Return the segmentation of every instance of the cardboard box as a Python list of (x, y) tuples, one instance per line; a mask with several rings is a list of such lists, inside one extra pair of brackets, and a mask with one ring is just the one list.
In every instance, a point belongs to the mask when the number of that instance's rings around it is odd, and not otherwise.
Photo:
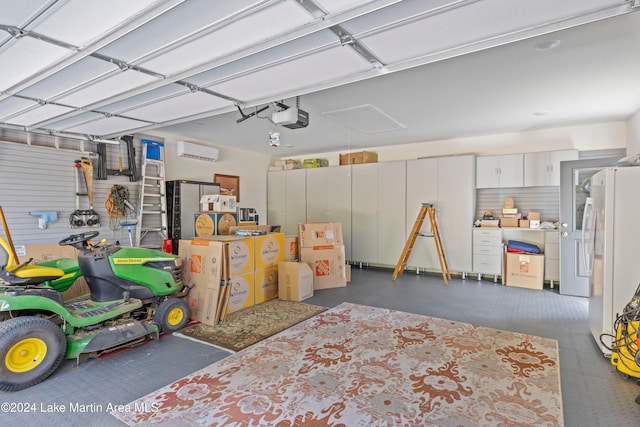
[(277, 266), (255, 271), (255, 288), (254, 295), (255, 305), (278, 297), (279, 289), (278, 282), (279, 284), (279, 271)]
[[(22, 264), (32, 258), (31, 265), (47, 262), (62, 258), (69, 258), (75, 260), (77, 259), (78, 250), (71, 246), (66, 245), (62, 246), (56, 243), (49, 243), (47, 244), (23, 245), (15, 245), (15, 249), (19, 260), (15, 261)], [(80, 277), (72, 284), (70, 288), (61, 294), (64, 301), (79, 296), (88, 294), (90, 291), (84, 278)]]
[(499, 227), (500, 220), (496, 219), (492, 220), (487, 220), (483, 219), (481, 220), (480, 221), (480, 226), (483, 227), (492, 227), (494, 228)]
[(190, 318), (209, 325), (214, 325), (218, 323), (218, 300), (223, 273), (224, 257), (225, 252), (222, 242), (203, 240), (179, 240), (179, 255), (183, 263), (183, 282), (193, 284), (192, 288), (185, 299), (191, 310)]
[(207, 237), (199, 237), (198, 239), (217, 241), (221, 242), (228, 247), (228, 251), (230, 274), (231, 277), (248, 272), (254, 271), (255, 267), (255, 260), (254, 239), (251, 237), (229, 236), (211, 236)]
[(500, 221), (500, 227), (518, 227), (519, 225), (519, 219), (517, 218), (501, 218)]
[(536, 229), (540, 228), (540, 220), (529, 220), (531, 230), (532, 229)]
[(320, 159), (315, 158), (311, 159), (304, 159), (303, 164), (303, 168), (309, 168), (328, 167), (329, 163), (327, 159)]
[(298, 261), (299, 257), (299, 251), (298, 236), (289, 235), (289, 236), (284, 235), (284, 261)]
[(254, 241), (255, 261), (255, 269), (257, 270), (277, 266), (278, 263), (284, 260), (284, 233), (270, 233), (263, 236), (257, 236), (253, 237)]
[(342, 287), (346, 286), (345, 250), (343, 245), (335, 246), (328, 245), (326, 246), (318, 246), (311, 248), (300, 248), (300, 252), (301, 260), (309, 265), (312, 270), (314, 275), (313, 284), (314, 290)]
[(530, 221), (527, 219), (520, 219), (519, 222), (519, 228), (529, 228), (530, 226)]
[(503, 208), (503, 214), (518, 214), (518, 208)]
[(237, 209), (236, 202), (236, 196), (230, 196), (215, 194), (217, 195), (203, 195), (200, 200), (201, 206), (201, 210), (204, 211), (223, 212), (236, 213)]
[(338, 246), (344, 244), (342, 229), (341, 223), (318, 222), (320, 223), (313, 223), (299, 224), (298, 229), (299, 243), (300, 247), (310, 247), (328, 245)]
[(228, 303), (226, 307), (226, 312), (227, 314), (247, 308), (255, 305), (255, 281), (254, 272), (250, 272), (233, 277), (230, 280), (230, 291)]
[(349, 153), (345, 154), (340, 154), (340, 165), (360, 164), (367, 163), (373, 163), (378, 162), (378, 154), (373, 152), (360, 151), (362, 152)]
[(513, 197), (506, 197), (504, 200), (503, 205), (503, 209), (513, 209), (515, 206)]
[(534, 289), (543, 289), (544, 269), (544, 254), (533, 254), (507, 253), (506, 258), (506, 285), (510, 286)]
[(348, 284), (351, 280), (351, 266), (350, 264), (346, 264), (345, 267), (345, 271), (346, 281)]
[(278, 225), (267, 225), (245, 224), (239, 224), (229, 228), (229, 234), (233, 235), (240, 231), (247, 230), (258, 231), (263, 232), (260, 234), (265, 234), (275, 232), (280, 232), (282, 226)]
[(541, 221), (540, 212), (529, 212), (527, 218), (530, 220), (536, 220)]
[(298, 301), (302, 301), (313, 296), (313, 273), (309, 265), (303, 262), (289, 262), (285, 261), (278, 264), (278, 298), (282, 300)]
[(215, 235), (228, 235), (231, 228), (237, 226), (237, 214), (233, 213), (213, 213), (206, 212), (202, 213), (194, 214), (194, 229), (196, 237), (205, 237)]

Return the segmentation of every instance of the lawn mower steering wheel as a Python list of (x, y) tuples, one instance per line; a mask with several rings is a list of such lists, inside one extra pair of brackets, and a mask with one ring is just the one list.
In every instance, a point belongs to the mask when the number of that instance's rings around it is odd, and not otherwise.
[(89, 232), (85, 232), (78, 234), (71, 235), (59, 241), (59, 245), (63, 246), (68, 245), (74, 246), (85, 242), (99, 235), (99, 231), (93, 231)]

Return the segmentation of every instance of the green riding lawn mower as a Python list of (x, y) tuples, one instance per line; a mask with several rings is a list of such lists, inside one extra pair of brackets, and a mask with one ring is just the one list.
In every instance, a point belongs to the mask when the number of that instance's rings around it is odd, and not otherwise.
[[(174, 255), (146, 248), (122, 247), (104, 242), (91, 242), (99, 233), (94, 231), (72, 235), (60, 241), (59, 245), (70, 245), (79, 250), (77, 259), (63, 258), (33, 265), (28, 261), (19, 265), (13, 245), (0, 238), (0, 390), (14, 391), (23, 389), (41, 382), (56, 370), (64, 358), (82, 361), (120, 348), (134, 346), (159, 337), (162, 332), (174, 332), (183, 328), (189, 320), (189, 307), (181, 298), (187, 295), (190, 287), (183, 285), (181, 276), (182, 268), (181, 259)], [(90, 290), (89, 294), (63, 301), (61, 293), (68, 289), (80, 275), (84, 277)]]

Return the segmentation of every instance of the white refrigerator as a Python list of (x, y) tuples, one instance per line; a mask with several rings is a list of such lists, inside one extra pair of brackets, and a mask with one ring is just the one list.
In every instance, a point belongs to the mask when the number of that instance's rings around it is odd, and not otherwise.
[(587, 255), (585, 262), (590, 273), (589, 321), (591, 333), (604, 354), (610, 356), (611, 337), (602, 337), (602, 334), (615, 335), (614, 324), (616, 318), (632, 298), (640, 281), (640, 167), (614, 167), (605, 169), (595, 174), (591, 179), (591, 199), (585, 208), (586, 224), (583, 228), (586, 237), (583, 241), (583, 253)]

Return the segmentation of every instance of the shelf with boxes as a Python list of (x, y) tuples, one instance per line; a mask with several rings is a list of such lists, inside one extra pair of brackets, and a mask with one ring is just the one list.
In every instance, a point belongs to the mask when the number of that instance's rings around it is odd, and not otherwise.
[[(542, 222), (540, 212), (531, 211), (526, 214), (521, 213), (516, 206), (512, 197), (506, 197), (504, 201), (501, 213), (498, 220), (489, 212), (485, 212), (485, 218), (479, 221), (480, 228), (474, 228), (474, 272), (478, 273), (479, 281), (482, 274), (494, 274), (495, 282), (499, 273), (503, 278), (503, 283), (509, 286), (517, 286), (535, 289), (542, 289), (544, 281), (549, 281), (551, 288), (559, 278), (559, 239), (557, 230), (549, 227), (550, 222)], [(537, 250), (532, 253), (515, 253), (505, 252), (505, 248), (509, 241), (533, 245)], [(489, 236), (493, 236), (493, 246), (488, 244)], [(498, 246), (502, 246), (498, 255)], [(497, 236), (501, 235), (499, 243)]]

